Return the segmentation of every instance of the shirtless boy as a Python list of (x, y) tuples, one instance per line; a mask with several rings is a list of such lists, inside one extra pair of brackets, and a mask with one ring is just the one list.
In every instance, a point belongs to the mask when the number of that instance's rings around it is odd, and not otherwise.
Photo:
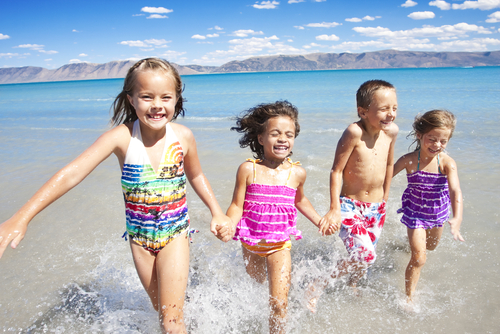
[[(330, 178), (330, 192), (331, 200), (330, 209), (319, 224), (325, 228), (336, 229), (340, 224), (340, 236), (344, 243), (349, 254), (347, 259), (339, 261), (337, 269), (330, 277), (335, 278), (351, 273), (349, 284), (354, 287), (370, 265), (374, 263), (376, 256), (375, 249), (385, 220), (386, 208), (394, 161), (393, 156), (398, 127), (393, 122), (397, 113), (397, 100), (395, 87), (384, 80), (370, 80), (361, 85), (356, 93), (358, 115), (360, 120), (348, 126), (338, 143)], [(308, 296), (309, 302), (308, 307), (314, 312), (317, 299), (328, 281), (322, 280), (320, 284), (317, 280), (309, 289)]]

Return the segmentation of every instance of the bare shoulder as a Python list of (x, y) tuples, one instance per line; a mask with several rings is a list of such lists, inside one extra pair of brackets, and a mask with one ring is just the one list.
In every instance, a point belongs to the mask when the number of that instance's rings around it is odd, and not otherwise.
[(240, 165), (238, 169), (238, 173), (251, 174), (253, 171), (253, 162), (249, 161), (245, 161)]
[(194, 136), (191, 130), (187, 127), (183, 125), (176, 123), (171, 122), (170, 125), (175, 133), (179, 138), (179, 139), (190, 140), (194, 139)]
[(441, 165), (443, 169), (445, 173), (446, 174), (447, 174), (452, 171), (457, 171), (457, 165), (454, 159), (447, 154), (443, 152), (439, 154), (440, 162), (440, 167)]
[(360, 139), (363, 133), (363, 129), (360, 123), (361, 122), (354, 122), (347, 127), (343, 134), (343, 138), (344, 137), (347, 139)]
[(392, 123), (389, 129), (386, 133), (393, 141), (396, 139), (399, 131), (399, 127), (394, 123)]
[(307, 172), (306, 171), (303, 167), (298, 165), (294, 165), (292, 168), (295, 175), (301, 184), (302, 183), (305, 181), (305, 180), (307, 176)]

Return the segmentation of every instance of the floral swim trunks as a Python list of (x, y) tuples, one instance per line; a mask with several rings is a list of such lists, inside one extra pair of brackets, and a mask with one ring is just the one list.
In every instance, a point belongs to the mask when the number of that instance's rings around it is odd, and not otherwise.
[(374, 263), (376, 256), (375, 250), (385, 221), (386, 213), (386, 202), (374, 203), (368, 203), (346, 197), (340, 197), (342, 222), (339, 236), (343, 241), (351, 258), (367, 265), (368, 266)]

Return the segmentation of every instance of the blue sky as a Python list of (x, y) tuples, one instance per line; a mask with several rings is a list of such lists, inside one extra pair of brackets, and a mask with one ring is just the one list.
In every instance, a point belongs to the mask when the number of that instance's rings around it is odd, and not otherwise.
[(157, 0), (139, 1), (90, 0), (36, 1), (15, 0), (0, 2), (0, 67), (38, 66), (52, 69), (74, 62), (104, 63), (115, 60), (139, 59), (151, 56), (161, 57), (178, 64), (221, 65), (232, 60), (242, 60), (254, 56), (285, 54), (305, 54), (317, 52), (349, 52), (356, 53), (389, 49), (423, 51), (489, 51), (500, 50), (500, 0), (434, 0), (387, 0), (383, 1), (367, 0), (279, 0), (263, 1), (241, 0), (223, 1)]

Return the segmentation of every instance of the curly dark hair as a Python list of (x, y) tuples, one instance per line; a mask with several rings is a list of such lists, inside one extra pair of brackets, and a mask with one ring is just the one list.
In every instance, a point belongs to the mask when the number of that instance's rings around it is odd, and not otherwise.
[(140, 60), (129, 69), (124, 81), (123, 88), (116, 98), (112, 106), (113, 110), (113, 115), (111, 119), (112, 125), (117, 125), (137, 120), (137, 116), (135, 108), (130, 103), (126, 95), (132, 95), (136, 84), (137, 73), (147, 71), (161, 71), (173, 79), (178, 100), (175, 107), (175, 111), (172, 120), (175, 120), (179, 115), (184, 116), (185, 111), (183, 107), (183, 102), (185, 102), (182, 96), (183, 86), (179, 73), (172, 64), (165, 60), (157, 58), (148, 58)]
[(416, 143), (416, 147), (415, 151), (418, 151), (421, 147), (420, 141), (417, 137), (417, 134), (423, 135), (436, 128), (445, 128), (450, 129), (450, 138), (451, 138), (455, 129), (456, 125), (456, 118), (453, 113), (449, 111), (441, 109), (435, 109), (427, 112), (422, 115), (418, 114), (415, 118), (413, 125), (413, 129), (407, 137), (413, 137), (414, 139), (410, 147)]
[(241, 116), (236, 118), (236, 126), (230, 128), (244, 135), (238, 140), (241, 148), (249, 147), (254, 154), (254, 158), (260, 159), (264, 159), (264, 149), (258, 140), (258, 135), (264, 133), (269, 119), (280, 116), (287, 116), (291, 118), (295, 126), (295, 137), (297, 137), (300, 131), (300, 126), (298, 120), (298, 109), (288, 101), (284, 100), (285, 101), (277, 101), (273, 103), (258, 105), (243, 112)]

